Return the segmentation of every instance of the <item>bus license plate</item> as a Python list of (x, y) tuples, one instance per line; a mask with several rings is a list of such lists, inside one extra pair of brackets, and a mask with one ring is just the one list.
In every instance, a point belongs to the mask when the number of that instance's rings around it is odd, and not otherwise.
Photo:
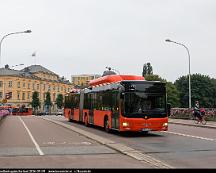
[(152, 130), (148, 128), (143, 128), (142, 131), (144, 132)]

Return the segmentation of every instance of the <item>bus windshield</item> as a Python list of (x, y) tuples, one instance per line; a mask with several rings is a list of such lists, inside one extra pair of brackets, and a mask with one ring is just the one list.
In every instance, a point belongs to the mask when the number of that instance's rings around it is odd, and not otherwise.
[(148, 115), (146, 116), (157, 117), (162, 117), (166, 116), (166, 102), (165, 95), (161, 94), (158, 93), (158, 94), (138, 92), (126, 92), (124, 98), (124, 110), (123, 114), (124, 116), (133, 117), (142, 117)]

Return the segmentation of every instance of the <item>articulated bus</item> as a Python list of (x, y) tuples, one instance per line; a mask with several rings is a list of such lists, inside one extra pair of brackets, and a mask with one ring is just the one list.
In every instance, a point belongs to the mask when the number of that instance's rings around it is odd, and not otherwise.
[(146, 81), (143, 77), (128, 75), (108, 75), (89, 82), (90, 86), (77, 92), (70, 93), (65, 96), (64, 115), (69, 121), (73, 120), (83, 122), (87, 127), (89, 124), (102, 127), (108, 132), (112, 129), (120, 132), (125, 131), (147, 132), (152, 131), (168, 131), (168, 115), (165, 83), (157, 81)]

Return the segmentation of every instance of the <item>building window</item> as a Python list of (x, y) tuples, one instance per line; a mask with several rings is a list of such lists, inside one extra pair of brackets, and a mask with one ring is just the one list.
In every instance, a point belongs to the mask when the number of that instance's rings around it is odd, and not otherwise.
[(39, 90), (39, 84), (37, 84), (37, 90)]
[(22, 100), (25, 100), (25, 93), (22, 93)]
[(20, 88), (20, 82), (17, 82), (17, 87)]
[(23, 84), (23, 88), (25, 88), (25, 81)]
[(9, 85), (8, 85), (11, 89), (12, 85), (12, 81), (9, 81)]
[(30, 97), (30, 92), (28, 92), (27, 98), (29, 101)]
[(35, 90), (35, 84), (33, 82), (32, 86), (32, 89)]
[(45, 91), (46, 88), (46, 84), (44, 84), (44, 86), (43, 90)]
[(3, 83), (4, 82), (0, 81), (0, 87), (3, 87)]
[(4, 93), (0, 92), (0, 97), (1, 99), (3, 95), (2, 94)]
[(28, 89), (30, 89), (30, 83), (28, 83)]
[(17, 92), (17, 99), (20, 100), (20, 92)]

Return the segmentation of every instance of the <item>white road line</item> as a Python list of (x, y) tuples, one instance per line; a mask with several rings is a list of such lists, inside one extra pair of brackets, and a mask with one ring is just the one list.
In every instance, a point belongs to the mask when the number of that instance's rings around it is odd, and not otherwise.
[(39, 155), (44, 155), (44, 154), (35, 140), (33, 136), (28, 128), (20, 116), (19, 118), (21, 122), (22, 122), (30, 137), (36, 148), (39, 153)]
[(190, 135), (186, 134), (178, 133), (176, 132), (164, 131), (164, 133), (168, 133), (177, 135), (182, 136), (194, 138), (205, 140), (210, 141), (216, 141), (216, 139), (208, 138), (197, 136)]

